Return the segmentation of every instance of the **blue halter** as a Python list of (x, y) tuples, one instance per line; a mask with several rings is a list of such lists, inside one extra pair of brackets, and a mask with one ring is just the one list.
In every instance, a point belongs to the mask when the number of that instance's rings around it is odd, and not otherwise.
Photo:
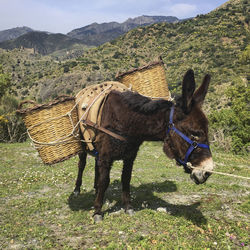
[(173, 122), (174, 108), (174, 104), (171, 108), (169, 122), (169, 126), (167, 132), (168, 135), (171, 129), (172, 130), (180, 136), (187, 142), (191, 145), (190, 146), (187, 151), (185, 157), (183, 161), (180, 159), (175, 160), (180, 164), (186, 168), (184, 169), (189, 169), (189, 167), (187, 165), (188, 160), (191, 154), (196, 148), (201, 147), (199, 148), (204, 148), (209, 149), (209, 145), (196, 142), (197, 141), (193, 141), (185, 135), (175, 127)]

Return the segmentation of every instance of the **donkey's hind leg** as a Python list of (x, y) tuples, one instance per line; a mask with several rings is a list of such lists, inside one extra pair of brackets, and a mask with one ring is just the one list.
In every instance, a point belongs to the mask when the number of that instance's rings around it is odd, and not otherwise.
[(82, 175), (85, 168), (86, 162), (87, 153), (85, 151), (80, 153), (79, 154), (78, 170), (78, 174), (76, 182), (74, 191), (74, 195), (76, 196), (80, 194), (80, 188), (82, 184)]

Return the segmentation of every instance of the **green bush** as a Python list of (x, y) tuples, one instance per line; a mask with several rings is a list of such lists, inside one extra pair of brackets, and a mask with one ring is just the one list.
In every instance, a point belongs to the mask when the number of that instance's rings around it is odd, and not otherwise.
[(69, 66), (68, 65), (64, 65), (63, 68), (63, 72), (65, 73), (69, 72)]
[(100, 69), (98, 65), (93, 65), (92, 68), (94, 70), (99, 70)]
[(240, 62), (243, 64), (249, 64), (250, 62), (250, 45), (248, 45), (245, 49), (240, 56)]
[(18, 100), (13, 97), (5, 95), (6, 96), (2, 97), (0, 108), (0, 142), (20, 142), (25, 141), (27, 137), (26, 130), (24, 123), (22, 119), (19, 115), (15, 114), (18, 107)]
[(223, 130), (225, 137), (231, 137), (231, 145), (232, 151), (238, 154), (246, 153), (249, 149), (250, 143), (250, 133), (249, 135), (250, 127), (249, 104), (250, 90), (248, 86), (242, 84), (237, 86), (231, 87), (227, 90), (227, 95), (231, 101), (230, 108), (224, 109), (217, 111), (212, 112), (209, 117), (210, 123), (210, 127), (215, 135), (218, 130)]

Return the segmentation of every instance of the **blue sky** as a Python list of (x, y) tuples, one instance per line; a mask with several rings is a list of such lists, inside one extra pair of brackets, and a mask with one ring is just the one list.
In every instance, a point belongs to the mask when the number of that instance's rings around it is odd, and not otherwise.
[(100, 23), (114, 21), (123, 22), (130, 17), (135, 17), (143, 15), (154, 15), (175, 16), (179, 18), (184, 18), (193, 17), (199, 14), (205, 14), (218, 7), (228, 1), (224, 0), (0, 0), (0, 31), (3, 30), (23, 26), (27, 26), (37, 30), (47, 31), (57, 33), (67, 33), (73, 29), (82, 27), (95, 22)]

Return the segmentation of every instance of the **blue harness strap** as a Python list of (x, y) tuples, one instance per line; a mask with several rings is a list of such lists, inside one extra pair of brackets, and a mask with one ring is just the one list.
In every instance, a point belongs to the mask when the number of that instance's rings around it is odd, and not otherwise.
[(193, 141), (188, 137), (180, 131), (175, 127), (173, 122), (174, 108), (174, 104), (171, 108), (169, 120), (169, 124), (167, 132), (168, 135), (171, 130), (172, 130), (185, 140), (187, 142), (191, 145), (190, 146), (187, 151), (185, 155), (185, 157), (183, 161), (180, 159), (175, 160), (185, 167), (187, 167), (187, 163), (190, 156), (195, 149), (199, 147), (209, 149), (209, 145), (200, 143), (198, 143), (195, 141)]

